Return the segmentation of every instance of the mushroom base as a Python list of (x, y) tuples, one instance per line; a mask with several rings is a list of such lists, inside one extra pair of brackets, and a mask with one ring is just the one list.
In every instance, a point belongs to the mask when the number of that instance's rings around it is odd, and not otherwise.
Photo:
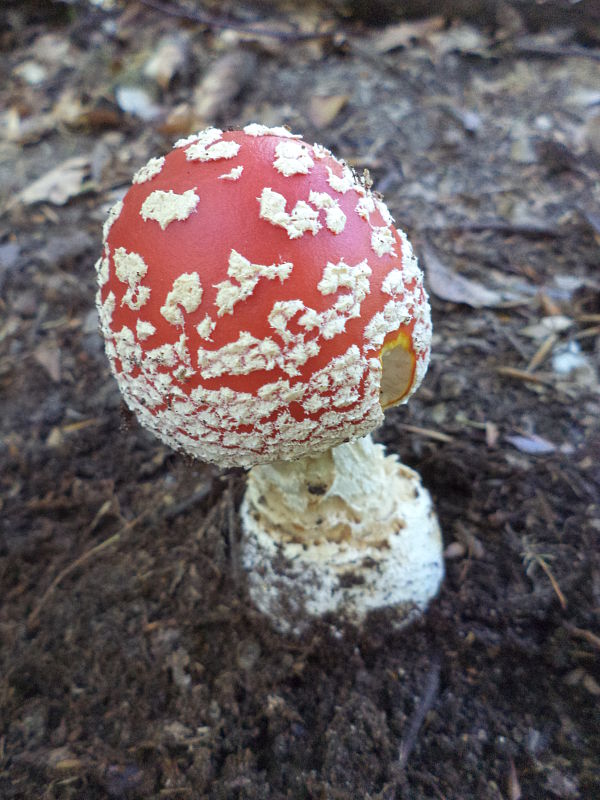
[(241, 551), (251, 599), (282, 633), (300, 634), (313, 618), (333, 613), (341, 620), (360, 625), (371, 610), (394, 607), (398, 625), (404, 625), (422, 612), (438, 590), (444, 573), (441, 534), (430, 496), (417, 473), (400, 463), (395, 455), (385, 455), (385, 448), (367, 437), (320, 454), (297, 461), (257, 466), (250, 470), (241, 513), (244, 535)]

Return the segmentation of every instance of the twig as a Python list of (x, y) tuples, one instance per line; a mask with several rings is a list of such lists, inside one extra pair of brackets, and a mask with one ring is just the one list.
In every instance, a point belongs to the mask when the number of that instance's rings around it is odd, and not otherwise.
[(541, 237), (560, 238), (568, 235), (572, 229), (558, 228), (542, 224), (519, 224), (493, 220), (488, 222), (467, 223), (452, 223), (441, 225), (427, 225), (419, 228), (419, 232), (472, 232), (476, 233), (485, 232), (496, 232), (511, 235), (520, 235), (533, 238)]
[(501, 366), (496, 369), (497, 373), (504, 376), (513, 378), (527, 382), (546, 385), (553, 385), (554, 381), (548, 377), (543, 376), (539, 374), (534, 374), (521, 369), (505, 366)]
[(198, 540), (201, 540), (204, 536), (209, 528), (213, 523), (218, 514), (222, 512), (223, 508), (223, 499), (221, 495), (218, 502), (211, 506), (206, 515), (204, 520), (196, 532), (194, 537)]
[(587, 328), (575, 334), (575, 339), (581, 339), (596, 336), (600, 333), (600, 326), (596, 326)]
[(207, 483), (199, 490), (186, 497), (181, 501), (167, 508), (163, 515), (166, 520), (171, 521), (180, 515), (185, 513), (204, 502), (211, 492), (212, 487), (210, 483)]
[(122, 535), (131, 530), (141, 519), (149, 514), (148, 509), (127, 523), (120, 531), (119, 531), (93, 547), (86, 551), (74, 561), (69, 564), (57, 575), (41, 597), (37, 605), (29, 615), (27, 622), (28, 626), (33, 626), (36, 624), (40, 614), (48, 599), (64, 579), (73, 572), (80, 566), (112, 545), (117, 543), (121, 539)]
[(593, 60), (600, 61), (600, 51), (584, 47), (572, 46), (557, 46), (528, 43), (517, 43), (514, 49), (519, 55), (536, 55), (544, 57), (573, 58), (589, 58)]
[(424, 436), (431, 439), (445, 443), (449, 443), (454, 441), (453, 437), (438, 431), (432, 429), (415, 426), (407, 424), (400, 424), (399, 427), (408, 432)]
[(550, 353), (558, 340), (558, 335), (553, 333), (545, 339), (529, 362), (525, 370), (528, 374), (532, 372), (540, 366)]
[(438, 658), (435, 658), (429, 673), (427, 679), (424, 691), (421, 701), (415, 710), (409, 723), (407, 732), (400, 745), (399, 759), (399, 766), (404, 769), (416, 743), (418, 734), (428, 712), (432, 707), (439, 689), (440, 675), (440, 663)]
[(184, 19), (214, 28), (234, 30), (243, 33), (256, 36), (272, 38), (282, 41), (294, 42), (311, 40), (330, 37), (332, 32), (322, 32), (304, 33), (265, 29), (245, 24), (229, 18), (211, 16), (201, 11), (188, 9), (174, 3), (165, 3), (160, 0), (141, 0), (142, 4), (158, 12), (166, 15)]
[(587, 641), (591, 646), (600, 651), (600, 637), (592, 632), (575, 626), (565, 621), (563, 624), (566, 630), (574, 637)]

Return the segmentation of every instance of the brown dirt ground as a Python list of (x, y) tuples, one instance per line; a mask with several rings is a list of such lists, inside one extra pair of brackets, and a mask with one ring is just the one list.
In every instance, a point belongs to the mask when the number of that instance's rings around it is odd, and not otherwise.
[[(6, 3), (0, 13), (0, 398), (0, 795), (4, 800), (138, 798), (340, 799), (361, 798), (592, 798), (600, 796), (600, 449), (598, 361), (600, 350), (600, 27), (530, 30), (510, 5), (484, 26), (444, 16), (379, 27), (312, 5), (297, 11), (232, 4), (238, 23), (180, 18), (135, 2), (106, 10), (84, 2), (35, 4)], [(393, 632), (390, 612), (372, 616), (364, 630), (336, 634), (332, 619), (314, 626), (300, 641), (280, 637), (250, 606), (237, 560), (237, 509), (245, 483), (242, 471), (223, 473), (168, 451), (126, 415), (96, 331), (94, 269), (105, 210), (123, 193), (133, 171), (177, 137), (205, 123), (236, 125), (252, 120), (289, 125), (371, 173), (396, 218), (413, 239), (428, 275), (436, 329), (429, 377), (410, 405), (390, 412), (377, 436), (422, 474), (439, 511), (447, 552), (447, 580), (425, 618), (406, 631)], [(302, 40), (290, 22), (325, 35)], [(124, 87), (143, 89), (134, 106)], [(163, 46), (175, 40), (176, 59)]]

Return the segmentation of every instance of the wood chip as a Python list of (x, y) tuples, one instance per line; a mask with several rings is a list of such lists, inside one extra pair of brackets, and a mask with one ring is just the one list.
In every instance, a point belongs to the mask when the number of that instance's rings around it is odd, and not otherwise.
[(43, 343), (36, 347), (34, 351), (34, 358), (37, 363), (42, 366), (48, 375), (54, 383), (59, 383), (61, 379), (61, 353), (59, 348), (53, 344)]

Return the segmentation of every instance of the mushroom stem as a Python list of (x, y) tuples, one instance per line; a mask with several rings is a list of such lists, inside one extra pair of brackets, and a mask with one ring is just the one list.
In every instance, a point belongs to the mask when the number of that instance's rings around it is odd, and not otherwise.
[(244, 536), (241, 561), (248, 572), (249, 593), (254, 603), (283, 632), (299, 633), (310, 618), (333, 612), (350, 622), (360, 624), (370, 610), (395, 606), (399, 625), (405, 623), (424, 610), (429, 600), (437, 593), (443, 574), (441, 534), (428, 491), (424, 488), (417, 473), (400, 463), (395, 455), (385, 455), (385, 448), (368, 437), (295, 461), (252, 467), (241, 511)]

